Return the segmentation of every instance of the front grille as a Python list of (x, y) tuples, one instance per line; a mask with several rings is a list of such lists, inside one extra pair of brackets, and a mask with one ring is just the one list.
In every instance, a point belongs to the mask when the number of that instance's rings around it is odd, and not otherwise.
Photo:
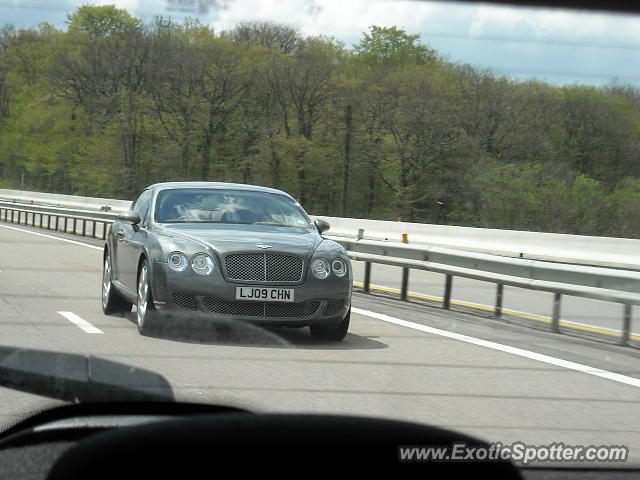
[(340, 312), (344, 306), (345, 301), (343, 300), (328, 300), (323, 311), (323, 315), (334, 315)]
[(225, 301), (215, 297), (209, 297), (207, 296), (202, 298), (204, 304), (209, 312), (224, 315), (232, 315), (246, 317), (275, 318), (303, 318), (311, 316), (316, 312), (321, 302), (314, 300), (298, 303), (282, 303), (260, 302), (233, 302)]
[(258, 254), (260, 253), (248, 254), (233, 254), (225, 256), (225, 264), (228, 277), (234, 280), (242, 280), (265, 281), (265, 254)]
[(303, 261), (300, 257), (289, 255), (266, 253), (238, 253), (236, 254), (230, 254), (225, 257), (225, 265), (227, 276), (230, 280), (251, 281), (282, 282), (298, 282), (302, 280), (303, 270)]
[(198, 308), (193, 295), (186, 294), (174, 293), (172, 297), (173, 297), (173, 302), (179, 307), (183, 309), (190, 310), (194, 311), (199, 309)]

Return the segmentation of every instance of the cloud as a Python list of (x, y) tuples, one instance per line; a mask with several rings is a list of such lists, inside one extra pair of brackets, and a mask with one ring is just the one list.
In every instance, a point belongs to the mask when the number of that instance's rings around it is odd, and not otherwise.
[(304, 35), (331, 35), (348, 42), (359, 36), (372, 25), (389, 26), (395, 25), (411, 32), (419, 32), (428, 20), (441, 6), (432, 2), (363, 0), (265, 0), (261, 1), (231, 1), (226, 9), (221, 10), (218, 17), (214, 22), (214, 29), (230, 29), (242, 21), (258, 21), (269, 20), (284, 23), (298, 27)]
[(640, 19), (636, 16), (595, 12), (582, 12), (570, 10), (550, 9), (538, 9), (481, 5), (476, 7), (469, 29), (469, 36), (476, 37), (502, 35), (522, 40), (568, 43), (586, 43), (598, 45), (637, 45), (640, 41)]
[(80, 1), (78, 6), (88, 3), (95, 5), (114, 5), (120, 9), (125, 9), (131, 12), (135, 11), (138, 8), (139, 4), (138, 0), (93, 0), (95, 1), (84, 2)]

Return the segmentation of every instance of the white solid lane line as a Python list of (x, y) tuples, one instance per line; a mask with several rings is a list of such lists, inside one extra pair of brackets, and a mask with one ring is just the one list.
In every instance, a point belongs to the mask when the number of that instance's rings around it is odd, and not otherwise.
[(381, 314), (358, 308), (352, 307), (352, 312), (401, 326), (428, 333), (507, 353), (531, 359), (537, 361), (569, 369), (604, 378), (625, 384), (636, 387), (640, 387), (640, 379), (619, 374), (577, 363), (522, 349), (443, 330)]
[[(4, 228), (31, 234), (61, 241), (90, 248), (100, 250), (104, 249), (101, 247), (81, 242), (50, 235), (14, 227), (4, 225), (0, 225), (0, 228)], [(59, 233), (64, 233), (63, 231)]]
[(77, 326), (83, 330), (87, 333), (94, 333), (103, 334), (104, 332), (97, 328), (87, 321), (72, 312), (59, 311), (58, 313)]

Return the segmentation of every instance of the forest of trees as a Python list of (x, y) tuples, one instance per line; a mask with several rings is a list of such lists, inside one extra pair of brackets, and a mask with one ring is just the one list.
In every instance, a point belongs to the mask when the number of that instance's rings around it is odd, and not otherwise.
[(44, 24), (26, 30), (6, 26), (0, 30), (0, 187), (130, 199), (145, 186), (159, 181), (202, 180), (250, 183), (277, 187), (291, 193), (313, 214), (595, 235), (639, 237), (640, 224), (640, 89), (615, 83), (601, 88), (583, 85), (555, 86), (539, 81), (516, 81), (472, 66), (450, 63), (421, 41), (420, 37), (396, 28), (371, 27), (352, 48), (332, 38), (304, 36), (290, 26), (266, 23), (244, 23), (229, 31), (216, 32), (194, 20), (179, 25), (161, 17), (147, 24), (112, 6), (82, 6), (69, 16), (66, 31)]

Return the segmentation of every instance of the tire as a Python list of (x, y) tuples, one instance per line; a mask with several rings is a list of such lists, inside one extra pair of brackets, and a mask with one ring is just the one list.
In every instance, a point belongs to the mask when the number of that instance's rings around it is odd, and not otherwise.
[(350, 316), (351, 310), (350, 308), (344, 319), (335, 327), (330, 327), (310, 326), (311, 336), (315, 339), (329, 341), (342, 341), (347, 334), (350, 322)]
[(148, 263), (145, 259), (141, 265), (138, 275), (137, 290), (137, 308), (136, 317), (138, 329), (141, 334), (147, 334), (153, 329), (156, 312), (153, 301), (153, 298), (149, 281), (149, 270)]
[(112, 285), (112, 271), (110, 253), (107, 253), (103, 266), (102, 289), (102, 307), (104, 314), (108, 315), (116, 313), (129, 313), (132, 309), (132, 303), (123, 298)]

